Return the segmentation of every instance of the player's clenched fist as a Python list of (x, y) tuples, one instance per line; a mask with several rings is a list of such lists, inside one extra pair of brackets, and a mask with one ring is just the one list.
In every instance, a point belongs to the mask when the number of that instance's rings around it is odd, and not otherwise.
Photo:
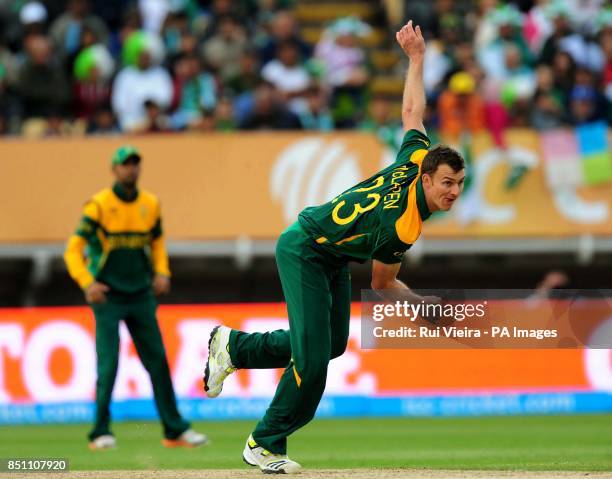
[(87, 302), (91, 304), (100, 304), (106, 302), (106, 294), (110, 288), (106, 285), (99, 282), (95, 281), (85, 289), (85, 297)]
[(419, 26), (413, 27), (413, 23), (411, 19), (407, 24), (400, 29), (396, 34), (396, 39), (399, 45), (409, 58), (413, 58), (422, 57), (425, 52), (425, 42)]

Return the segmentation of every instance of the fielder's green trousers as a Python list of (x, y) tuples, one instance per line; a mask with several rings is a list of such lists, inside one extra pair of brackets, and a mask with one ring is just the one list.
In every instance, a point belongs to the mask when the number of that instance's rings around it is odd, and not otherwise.
[(126, 299), (115, 300), (110, 297), (106, 303), (92, 305), (95, 316), (96, 326), (97, 377), (96, 390), (96, 409), (95, 424), (89, 435), (90, 441), (101, 435), (110, 434), (110, 407), (112, 392), (117, 372), (119, 353), (119, 321), (124, 320), (132, 338), (137, 352), (151, 379), (156, 406), (164, 429), (164, 436), (169, 439), (175, 439), (189, 428), (189, 423), (182, 418), (178, 411), (165, 350), (156, 317), (157, 302), (151, 293), (130, 300)]
[(330, 360), (343, 354), (348, 341), (350, 313), (350, 277), (347, 262), (325, 252), (307, 235), (299, 224), (295, 223), (280, 236), (276, 250), (276, 261), (287, 306), (290, 329), (270, 332), (249, 334), (234, 330), (230, 336), (230, 356), (235, 367), (248, 369), (285, 368), (274, 397), (264, 417), (255, 428), (253, 436), (257, 444), (274, 453), (286, 454), (288, 436), (313, 418), (325, 388), (328, 364)]

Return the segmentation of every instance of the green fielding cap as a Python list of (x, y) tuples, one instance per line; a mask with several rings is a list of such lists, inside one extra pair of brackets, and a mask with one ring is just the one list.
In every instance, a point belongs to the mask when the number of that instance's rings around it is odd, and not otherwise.
[(125, 145), (117, 149), (112, 158), (112, 165), (122, 164), (129, 158), (135, 156), (141, 158), (139, 151), (134, 147), (129, 145)]

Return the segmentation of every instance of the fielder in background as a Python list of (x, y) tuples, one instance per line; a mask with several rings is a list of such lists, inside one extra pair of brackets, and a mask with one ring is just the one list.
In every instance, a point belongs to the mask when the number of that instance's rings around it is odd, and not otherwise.
[(403, 96), (402, 119), (405, 136), (395, 163), (344, 192), (328, 203), (303, 210), (295, 223), (282, 233), (277, 243), (276, 261), (287, 306), (290, 329), (250, 334), (220, 326), (213, 330), (209, 344), (209, 355), (205, 370), (205, 389), (211, 398), (219, 395), (226, 377), (238, 368), (285, 368), (275, 395), (265, 415), (248, 438), (243, 451), (245, 463), (258, 467), (265, 473), (297, 473), (301, 466), (287, 456), (287, 437), (313, 418), (324, 391), (329, 360), (344, 354), (349, 334), (351, 289), (348, 262), (372, 260), (372, 287), (377, 290), (403, 290), (416, 301), (435, 302), (438, 298), (421, 298), (397, 278), (405, 251), (419, 238), (423, 222), (435, 211), (450, 209), (462, 191), (465, 175), (463, 158), (453, 149), (442, 145), (432, 149), (422, 122), (426, 104), (423, 82), (423, 63), (425, 43), (420, 30), (410, 22), (396, 34), (397, 41), (410, 60)]
[(118, 366), (119, 348), (119, 322), (123, 319), (130, 333), (139, 356), (151, 379), (155, 401), (164, 430), (163, 444), (167, 447), (194, 447), (208, 442), (206, 436), (191, 430), (188, 422), (182, 418), (178, 411), (165, 350), (156, 317), (157, 302), (155, 296), (167, 293), (170, 288), (170, 273), (162, 229), (160, 205), (158, 199), (152, 194), (136, 187), (140, 172), (141, 155), (134, 147), (125, 146), (118, 149), (112, 159), (112, 170), (116, 178), (114, 185), (97, 193), (85, 204), (81, 220), (74, 235), (70, 237), (64, 257), (69, 273), (82, 289), (95, 314), (96, 334), (97, 370), (95, 424), (89, 435), (89, 449), (105, 449), (115, 447), (117, 442), (110, 429), (110, 403)]

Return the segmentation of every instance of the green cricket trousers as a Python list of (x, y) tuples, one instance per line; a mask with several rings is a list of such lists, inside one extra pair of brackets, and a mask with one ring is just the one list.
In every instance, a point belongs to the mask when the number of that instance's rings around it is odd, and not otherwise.
[(273, 399), (264, 417), (255, 428), (252, 436), (259, 445), (275, 454), (286, 454), (288, 436), (313, 418), (325, 388), (329, 360), (344, 354), (348, 340), (350, 315), (350, 276), (347, 261), (336, 257), (324, 251), (302, 228), (298, 223), (294, 223), (279, 237), (276, 250), (276, 261), (287, 306), (290, 329), (270, 332), (249, 334), (233, 330), (230, 336), (230, 355), (234, 366), (247, 369), (285, 368)]
[(96, 401), (95, 425), (89, 434), (90, 441), (104, 434), (112, 434), (110, 430), (110, 407), (112, 392), (117, 372), (119, 352), (119, 321), (124, 320), (132, 338), (137, 352), (151, 379), (156, 406), (163, 425), (164, 435), (167, 439), (175, 439), (189, 428), (189, 423), (182, 418), (178, 411), (165, 350), (156, 317), (157, 302), (151, 293), (134, 298), (116, 299), (109, 295), (107, 303), (92, 305), (96, 322), (96, 342), (97, 364)]

